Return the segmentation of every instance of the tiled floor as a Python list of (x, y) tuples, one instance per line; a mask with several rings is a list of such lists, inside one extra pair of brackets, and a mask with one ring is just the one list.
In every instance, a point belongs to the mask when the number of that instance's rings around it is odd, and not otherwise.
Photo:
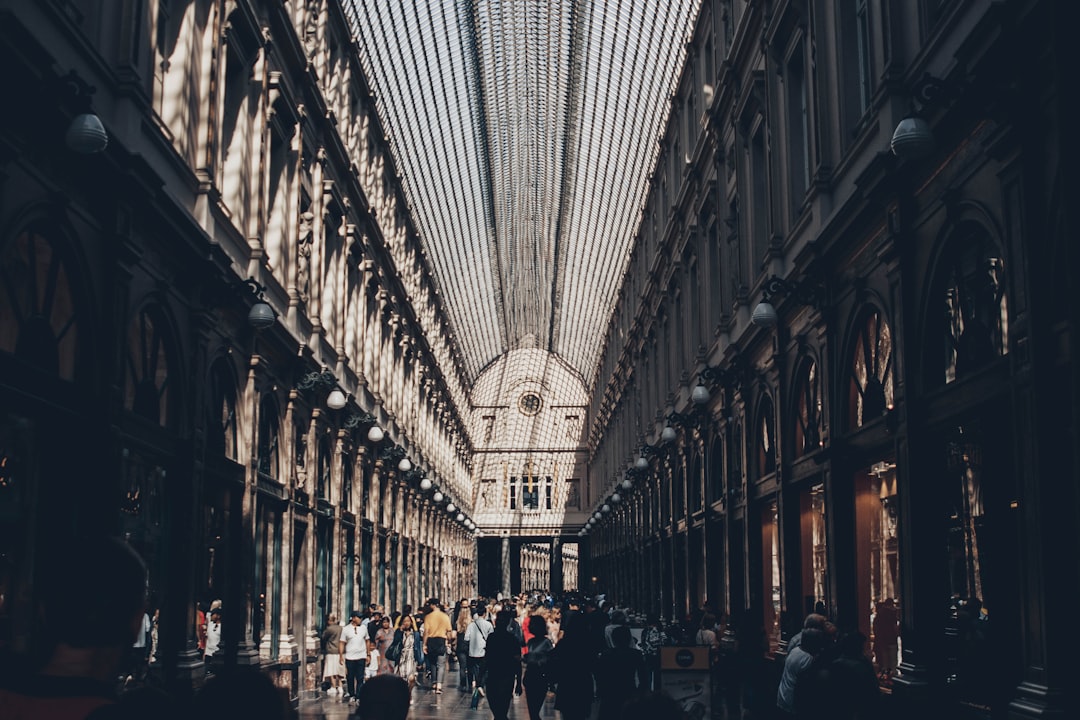
[[(471, 694), (461, 692), (456, 689), (448, 689), (441, 695), (436, 695), (427, 689), (418, 687), (413, 692), (413, 703), (408, 716), (410, 720), (488, 720), (493, 716), (484, 698), (477, 709), (470, 709)], [(349, 717), (354, 706), (335, 697), (302, 701), (299, 707), (300, 720), (344, 720)], [(509, 717), (513, 720), (529, 720), (524, 696), (515, 696), (512, 701)], [(541, 715), (543, 719), (558, 720), (562, 716), (553, 708), (554, 696), (549, 694)], [(712, 716), (713, 720), (728, 720), (726, 708), (720, 706)], [(597, 705), (593, 705), (593, 718), (597, 713)]]
[[(437, 695), (426, 689), (417, 687), (413, 692), (413, 704), (409, 714), (410, 720), (489, 720), (492, 716), (485, 699), (481, 699), (479, 709), (470, 709), (471, 694), (448, 688), (443, 694)], [(349, 717), (352, 706), (335, 697), (300, 702), (299, 713), (301, 720), (315, 720), (319, 718), (327, 720), (344, 720)], [(528, 720), (528, 713), (523, 696), (513, 698), (510, 713), (510, 719)], [(556, 718), (557, 714), (553, 706), (553, 696), (549, 696), (542, 715), (543, 718)]]

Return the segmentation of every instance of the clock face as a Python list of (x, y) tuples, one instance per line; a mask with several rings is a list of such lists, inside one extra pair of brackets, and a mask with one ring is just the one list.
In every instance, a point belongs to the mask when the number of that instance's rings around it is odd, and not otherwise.
[(540, 411), (542, 405), (542, 401), (539, 395), (535, 393), (530, 392), (522, 395), (519, 400), (519, 409), (522, 414), (530, 416), (535, 415)]

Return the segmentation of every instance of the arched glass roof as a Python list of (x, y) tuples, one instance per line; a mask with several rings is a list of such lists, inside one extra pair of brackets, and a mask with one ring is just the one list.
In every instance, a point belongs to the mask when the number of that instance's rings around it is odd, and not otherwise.
[(342, 0), (402, 177), (407, 199), (461, 348), (471, 383), (489, 363), (510, 350), (535, 347), (558, 354), (587, 382), (592, 378), (640, 217), (674, 87), (685, 56), (686, 41), (701, 0)]

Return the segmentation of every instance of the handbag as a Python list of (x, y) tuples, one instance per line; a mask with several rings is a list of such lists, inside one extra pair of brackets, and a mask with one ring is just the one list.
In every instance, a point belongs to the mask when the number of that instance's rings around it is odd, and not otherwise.
[(402, 653), (403, 643), (401, 639), (394, 640), (386, 650), (386, 659), (392, 662), (398, 662)]

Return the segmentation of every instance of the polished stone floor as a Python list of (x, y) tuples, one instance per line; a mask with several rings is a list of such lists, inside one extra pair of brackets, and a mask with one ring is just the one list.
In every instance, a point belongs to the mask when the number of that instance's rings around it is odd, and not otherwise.
[[(425, 688), (417, 688), (413, 692), (413, 703), (409, 715), (410, 720), (487, 720), (491, 718), (491, 712), (485, 700), (481, 699), (478, 709), (470, 709), (471, 695), (454, 689), (447, 689), (442, 695), (437, 695)], [(327, 720), (344, 720), (349, 717), (353, 706), (335, 697), (301, 701), (299, 708), (299, 715), (302, 720), (313, 720), (320, 718)], [(528, 720), (528, 713), (523, 696), (513, 698), (509, 718), (519, 720)], [(553, 708), (553, 696), (549, 695), (542, 714), (543, 718), (557, 718), (558, 714)]]
[[(426, 688), (418, 687), (413, 691), (413, 703), (408, 716), (410, 720), (489, 720), (492, 716), (485, 699), (481, 699), (478, 709), (470, 709), (471, 695), (454, 689), (447, 689), (442, 695), (436, 695)], [(336, 697), (320, 697), (322, 698), (301, 701), (298, 710), (300, 720), (347, 720), (355, 706)], [(512, 701), (509, 716), (512, 720), (529, 720), (524, 696), (515, 696)], [(541, 714), (542, 719), (560, 720), (561, 714), (554, 709), (554, 695), (549, 693)], [(712, 715), (712, 720), (728, 720), (729, 716), (724, 707), (718, 707)], [(598, 705), (593, 705), (593, 720), (597, 717)]]

